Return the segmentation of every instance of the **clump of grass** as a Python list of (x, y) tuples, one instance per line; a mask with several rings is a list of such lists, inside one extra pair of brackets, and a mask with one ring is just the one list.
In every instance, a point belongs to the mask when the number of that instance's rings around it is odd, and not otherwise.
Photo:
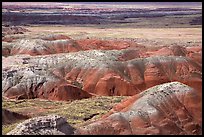
[[(65, 101), (54, 101), (39, 99), (32, 99), (20, 101), (3, 100), (2, 103), (2, 107), (11, 111), (23, 114), (26, 114), (32, 117), (42, 116), (50, 114), (56, 114), (64, 117), (67, 118), (67, 122), (74, 127), (78, 127), (88, 121), (92, 121), (97, 119), (108, 112), (113, 108), (113, 106), (120, 102), (124, 99), (128, 97), (126, 96), (99, 96), (101, 97), (96, 97), (92, 98), (77, 100), (71, 102)], [(17, 124), (21, 122), (22, 121), (16, 121), (15, 123), (7, 125), (2, 125), (2, 132), (5, 134), (15, 128)]]
[(6, 133), (7, 133), (14, 129), (19, 123), (23, 122), (23, 120), (20, 120), (16, 122), (11, 124), (2, 125), (2, 135), (6, 135)]
[(104, 114), (111, 110), (113, 106), (118, 103), (123, 99), (126, 97), (117, 96), (113, 97), (106, 97), (102, 96), (104, 97), (89, 98), (89, 99), (76, 100), (68, 104), (63, 104), (62, 107), (57, 108), (59, 109), (54, 109), (47, 111), (47, 114), (53, 113), (66, 117), (69, 124), (76, 127), (79, 126), (87, 121), (88, 121), (99, 118)]

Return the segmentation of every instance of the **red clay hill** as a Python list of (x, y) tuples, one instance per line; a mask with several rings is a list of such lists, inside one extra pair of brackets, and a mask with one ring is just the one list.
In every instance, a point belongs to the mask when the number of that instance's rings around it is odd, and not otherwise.
[(202, 135), (202, 128), (201, 103), (201, 98), (194, 89), (188, 86), (178, 82), (171, 82), (152, 87), (136, 95), (129, 98), (115, 106), (110, 112), (100, 119), (91, 123), (84, 124), (84, 126), (77, 130), (76, 134), (99, 135), (162, 135)]
[(178, 81), (184, 83), (197, 89), (201, 95), (202, 72), (200, 64), (185, 56), (155, 56), (143, 58), (123, 59), (127, 61), (120, 61), (122, 56), (131, 50), (129, 49), (124, 49), (122, 50), (92, 50), (48, 55), (38, 56), (22, 55), (10, 56), (6, 58), (3, 58), (3, 96), (10, 98), (48, 98), (61, 100), (79, 99), (89, 97), (93, 95), (135, 95), (150, 87), (163, 83), (174, 81)]

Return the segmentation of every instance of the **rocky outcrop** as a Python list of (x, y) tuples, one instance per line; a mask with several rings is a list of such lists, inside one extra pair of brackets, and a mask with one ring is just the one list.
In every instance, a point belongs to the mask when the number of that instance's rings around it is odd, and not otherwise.
[(173, 82), (155, 86), (144, 91), (128, 99), (117, 105), (107, 114), (102, 118), (94, 122), (85, 125), (77, 130), (76, 134), (102, 135), (106, 134), (113, 135), (131, 134), (138, 135), (193, 135), (191, 134), (198, 135), (202, 134), (201, 124), (202, 120), (201, 107), (201, 98), (194, 89), (188, 86), (178, 82)]
[(15, 112), (12, 112), (8, 110), (3, 108), (2, 111), (2, 124), (5, 125), (5, 124), (9, 124), (13, 123), (18, 120), (28, 119), (29, 117), (25, 115), (20, 114)]
[(6, 134), (9, 135), (70, 135), (74, 133), (75, 129), (68, 124), (65, 118), (61, 117), (57, 115), (49, 115), (47, 116), (38, 117), (30, 119), (29, 119), (18, 125), (17, 126), (17, 127), (8, 133)]

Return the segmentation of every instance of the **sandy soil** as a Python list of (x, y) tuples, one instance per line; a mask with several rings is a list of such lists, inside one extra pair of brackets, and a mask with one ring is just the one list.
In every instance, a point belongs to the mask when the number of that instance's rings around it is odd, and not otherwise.
[(80, 38), (88, 38), (86, 37), (93, 38), (91, 37), (98, 38), (114, 38), (119, 39), (123, 38), (124, 39), (128, 38), (133, 39), (143, 40), (143, 44), (148, 41), (156, 42), (160, 42), (164, 44), (183, 43), (195, 43), (200, 45), (202, 41), (202, 28), (101, 28), (85, 27), (65, 26), (28, 26), (30, 27), (25, 27), (32, 32), (28, 32), (30, 33), (37, 34), (50, 33), (58, 33), (67, 35), (75, 39)]

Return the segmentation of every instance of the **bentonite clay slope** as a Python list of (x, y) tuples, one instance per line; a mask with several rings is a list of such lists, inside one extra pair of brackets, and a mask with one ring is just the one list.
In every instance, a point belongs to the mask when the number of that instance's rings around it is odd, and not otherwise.
[(201, 107), (201, 98), (194, 89), (188, 86), (178, 82), (170, 82), (172, 83), (167, 83), (150, 88), (124, 101), (120, 104), (116, 105), (114, 109), (108, 114), (103, 118), (96, 121), (92, 123), (87, 124), (79, 130), (77, 130), (76, 134), (92, 134), (101, 135), (105, 134), (114, 135), (128, 134), (143, 135), (185, 135), (196, 134), (194, 135), (202, 134), (201, 125), (202, 120)]
[[(56, 34), (49, 34), (51, 35), (34, 36), (30, 38), (27, 38), (25, 34), (25, 38), (10, 36), (5, 37), (2, 41), (5, 42), (2, 44), (3, 48), (3, 56), (14, 55), (22, 54), (26, 54), (34, 56), (39, 55), (44, 55), (61, 53), (74, 52), (78, 51), (83, 50), (76, 42), (77, 41), (73, 40), (67, 36), (66, 35)], [(6, 45), (10, 45), (9, 47)], [(9, 52), (7, 51), (8, 49), (9, 51)]]
[(51, 40), (33, 39), (23, 39), (21, 40), (16, 40), (16, 42), (12, 44), (11, 51), (10, 50), (10, 55), (24, 54), (28, 54), (33, 56), (37, 55), (41, 55), (54, 54), (61, 53), (74, 52), (82, 50), (82, 48), (78, 46), (76, 42), (73, 40), (69, 39)]
[(75, 129), (68, 124), (65, 118), (61, 117), (57, 115), (49, 115), (47, 116), (37, 117), (30, 119), (27, 120), (22, 123), (21, 123), (14, 129), (8, 133), (6, 134), (9, 135), (68, 135), (73, 134)]
[(75, 40), (65, 35), (59, 34), (55, 34), (45, 35), (43, 34), (39, 36), (34, 36), (30, 38), (26, 37), (22, 39), (21, 37), (17, 36), (8, 36), (3, 38), (2, 48), (2, 52), (3, 56), (22, 54), (26, 54), (34, 56), (39, 55), (43, 55), (63, 53), (74, 52), (88, 50), (118, 50), (127, 49), (127, 51), (122, 54), (119, 58), (121, 61), (125, 61), (136, 58), (141, 58), (155, 56), (184, 56), (188, 57), (192, 59), (197, 63), (201, 64), (202, 60), (202, 46), (196, 45), (190, 46), (192, 47), (187, 46), (187, 47), (177, 45), (163, 46), (159, 46), (153, 47), (146, 45), (147, 46), (137, 44), (131, 41), (114, 40), (110, 40), (88, 39), (83, 39)]
[(7, 37), (3, 39), (3, 47), (6, 47), (7, 43), (9, 42), (11, 46), (10, 47), (9, 49), (10, 51), (9, 55), (26, 54), (32, 55), (33, 56), (40, 55), (44, 55), (61, 53), (76, 52), (76, 51), (91, 50), (98, 49), (107, 50), (118, 49), (116, 50), (125, 49), (129, 47), (133, 47), (138, 46), (138, 45), (132, 42), (123, 41), (115, 40), (106, 40), (86, 39), (74, 40), (69, 37), (65, 35), (59, 34), (51, 34), (49, 35), (44, 35), (31, 38), (22, 38), (24, 39), (17, 38)]
[(202, 46), (196, 45), (186, 47), (177, 45), (172, 45), (174, 46), (162, 47), (155, 47), (154, 51), (153, 49), (147, 49), (147, 53), (146, 51), (147, 56), (156, 56), (154, 55), (159, 56), (184, 56), (188, 57), (192, 59), (196, 62), (200, 64), (202, 64)]
[(58, 116), (54, 115), (50, 115), (46, 116), (33, 118), (25, 121), (21, 123), (14, 129), (6, 134), (11, 135), (68, 135), (72, 134), (79, 135), (83, 135), (87, 134), (92, 135), (120, 135), (124, 134), (145, 135), (189, 135), (193, 134), (198, 135), (202, 134), (201, 127), (202, 118), (201, 113), (201, 98), (194, 89), (188, 86), (178, 82), (172, 82), (155, 86), (144, 91), (123, 101), (114, 107), (108, 114), (104, 115), (101, 119), (91, 122), (85, 124), (81, 127), (76, 129), (72, 127), (67, 123), (65, 118)]
[(140, 58), (124, 61), (120, 61), (120, 56), (127, 52), (127, 48), (123, 50), (96, 50), (82, 51), (71, 53), (56, 54), (50, 55), (38, 56), (20, 55), (3, 58), (3, 72), (2, 78), (3, 90), (3, 96), (10, 98), (37, 98), (35, 97), (63, 100), (78, 99), (90, 97), (93, 95), (134, 95), (150, 87), (163, 83), (173, 81), (180, 81), (198, 89), (201, 92), (202, 77), (201, 66), (190, 59), (186, 57), (172, 56), (156, 56), (145, 58)]

